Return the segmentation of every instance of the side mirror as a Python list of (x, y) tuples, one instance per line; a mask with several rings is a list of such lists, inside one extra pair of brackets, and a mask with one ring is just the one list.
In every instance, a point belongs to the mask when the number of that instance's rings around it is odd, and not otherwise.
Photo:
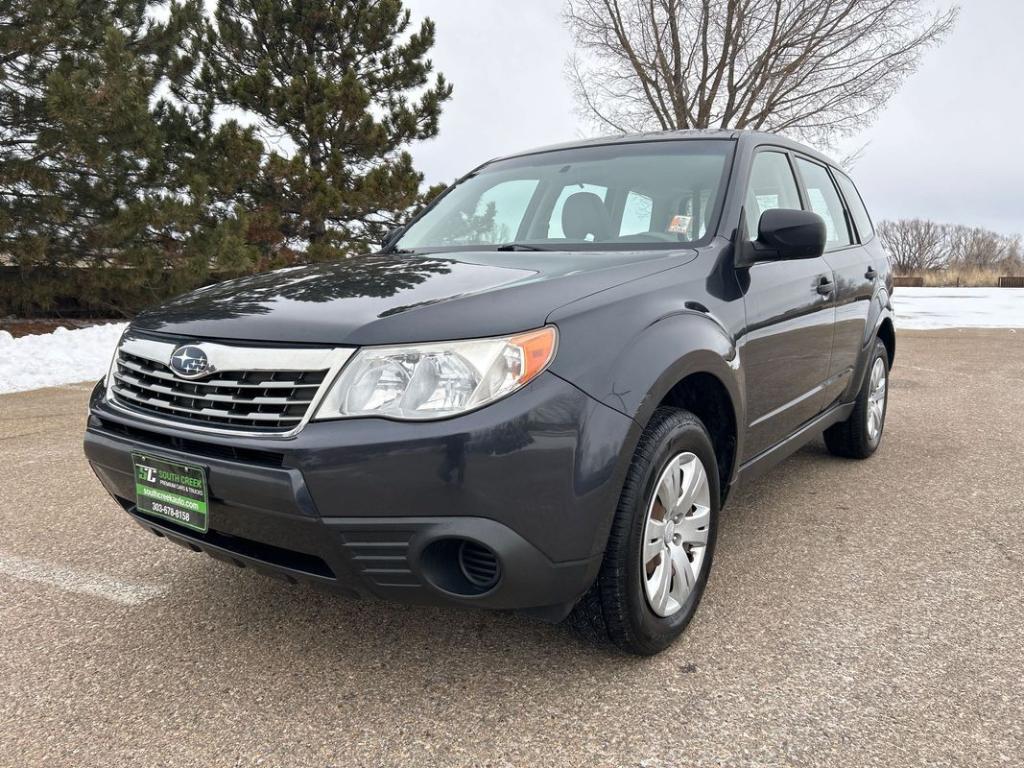
[(801, 210), (783, 209), (774, 209), (763, 212), (759, 222), (758, 237), (753, 244), (753, 257), (755, 261), (772, 260), (806, 259), (819, 257), (824, 253), (827, 237), (826, 225), (823, 219), (815, 213)]

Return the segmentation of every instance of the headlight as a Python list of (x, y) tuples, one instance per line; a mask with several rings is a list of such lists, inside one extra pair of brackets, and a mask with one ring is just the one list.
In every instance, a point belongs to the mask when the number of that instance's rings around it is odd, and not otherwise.
[(364, 416), (376, 416), (401, 420), (425, 420), (445, 418), (479, 408), (518, 390), (544, 370), (555, 356), (558, 332), (552, 326), (509, 337), (361, 349), (345, 367), (314, 416), (318, 420)]

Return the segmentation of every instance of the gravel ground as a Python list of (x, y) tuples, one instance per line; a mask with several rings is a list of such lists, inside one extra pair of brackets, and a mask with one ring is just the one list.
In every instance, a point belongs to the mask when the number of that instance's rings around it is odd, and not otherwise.
[(660, 657), (641, 661), (583, 645), (564, 630), (508, 615), (360, 603), (254, 576), (162, 542), (134, 525), (102, 492), (80, 453), (86, 385), (0, 396), (0, 765), (103, 766), (774, 766), (1019, 766), (1024, 764), (1024, 473), (1024, 331), (901, 333), (885, 443), (873, 461), (834, 460), (815, 443), (733, 497), (724, 515), (715, 567), (701, 610), (681, 642)]

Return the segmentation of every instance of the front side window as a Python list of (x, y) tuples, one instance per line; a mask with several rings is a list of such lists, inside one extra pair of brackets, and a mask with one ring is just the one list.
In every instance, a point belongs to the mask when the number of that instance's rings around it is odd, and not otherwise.
[(845, 213), (841, 198), (825, 166), (797, 157), (797, 164), (807, 190), (808, 200), (811, 210), (823, 218), (826, 225), (826, 252), (848, 246), (853, 242), (847, 225)]
[(671, 140), (586, 147), (522, 156), (489, 164), (450, 189), (440, 201), (413, 223), (394, 245), (395, 249), (431, 252), (518, 244), (553, 250), (621, 250), (625, 248), (673, 247), (698, 242), (709, 234), (717, 222), (735, 141), (727, 140)]
[(801, 201), (795, 177), (786, 154), (774, 151), (761, 151), (756, 154), (752, 164), (750, 181), (748, 186), (744, 208), (749, 240), (757, 240), (760, 218), (765, 211), (776, 209), (801, 209)]

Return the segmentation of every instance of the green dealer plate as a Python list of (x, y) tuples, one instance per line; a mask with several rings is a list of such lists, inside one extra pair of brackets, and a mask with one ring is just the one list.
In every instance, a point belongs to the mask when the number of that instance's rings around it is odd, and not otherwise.
[(206, 469), (151, 455), (132, 453), (135, 476), (137, 510), (201, 532), (207, 532), (209, 525)]

